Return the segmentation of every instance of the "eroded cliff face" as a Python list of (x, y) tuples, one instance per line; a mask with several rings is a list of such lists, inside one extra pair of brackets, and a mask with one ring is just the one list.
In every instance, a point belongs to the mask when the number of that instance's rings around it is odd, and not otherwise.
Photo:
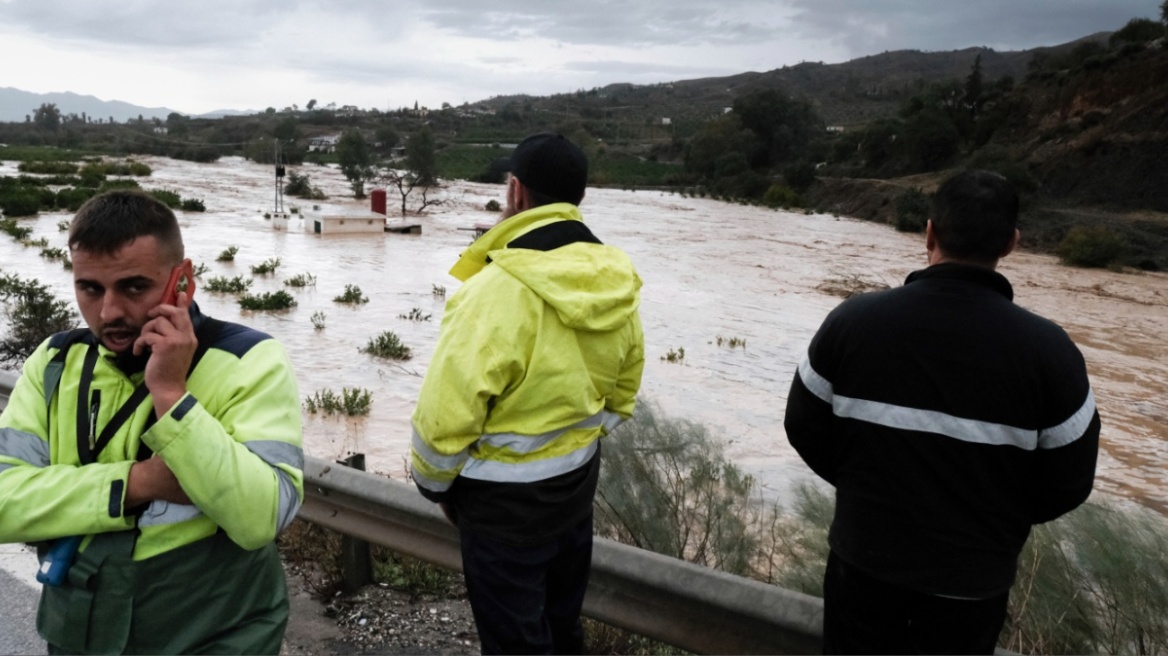
[(1114, 209), (1168, 211), (1168, 80), (1168, 49), (1148, 48), (1073, 74), (1062, 72), (1046, 80), (1027, 83), (1025, 126), (997, 136), (1000, 143), (1010, 142), (1025, 149), (1028, 164), (1041, 185), (1041, 194), (1057, 200), (1104, 206)]

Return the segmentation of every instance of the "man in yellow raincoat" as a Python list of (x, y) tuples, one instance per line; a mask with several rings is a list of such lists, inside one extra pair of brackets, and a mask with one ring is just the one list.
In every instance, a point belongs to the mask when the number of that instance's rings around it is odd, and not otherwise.
[(600, 439), (632, 414), (644, 364), (643, 337), (638, 311), (641, 281), (626, 253), (600, 242), (583, 223), (579, 208), (588, 178), (585, 153), (561, 135), (543, 133), (519, 143), (508, 163), (507, 208), (503, 220), (473, 243), (450, 272), (465, 283), (447, 304), (439, 339), (413, 416), (412, 473), (421, 494), (436, 502), (460, 529), (465, 580), (484, 653), (583, 653), (579, 618), (590, 569), (592, 542), (592, 505), (600, 468)]

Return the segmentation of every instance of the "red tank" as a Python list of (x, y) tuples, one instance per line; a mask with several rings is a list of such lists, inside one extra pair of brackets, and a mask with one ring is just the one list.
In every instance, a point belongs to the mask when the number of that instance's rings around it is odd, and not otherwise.
[(370, 194), (371, 200), (371, 210), (376, 213), (386, 214), (387, 198), (385, 189), (373, 189)]

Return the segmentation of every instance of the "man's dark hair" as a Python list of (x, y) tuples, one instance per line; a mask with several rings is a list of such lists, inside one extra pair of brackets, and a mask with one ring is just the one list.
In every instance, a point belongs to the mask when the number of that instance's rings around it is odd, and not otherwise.
[(143, 192), (132, 190), (115, 190), (95, 196), (81, 206), (70, 225), (68, 245), (71, 250), (80, 250), (103, 255), (111, 255), (139, 237), (153, 236), (176, 266), (184, 258), (184, 247), (176, 216), (166, 204)]
[(993, 262), (999, 259), (1006, 250), (1016, 230), (1019, 205), (1018, 195), (1013, 186), (1002, 176), (988, 171), (972, 170), (957, 174), (942, 184), (934, 196), (932, 216), (933, 233), (942, 252), (950, 257), (981, 262)]

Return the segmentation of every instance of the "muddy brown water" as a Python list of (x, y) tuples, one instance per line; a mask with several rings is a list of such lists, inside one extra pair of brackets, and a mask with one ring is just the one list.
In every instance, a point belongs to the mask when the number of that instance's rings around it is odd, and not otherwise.
[[(668, 414), (703, 423), (724, 440), (726, 454), (779, 496), (789, 482), (812, 476), (786, 442), (782, 426), (783, 406), (792, 375), (821, 319), (842, 299), (822, 289), (856, 283), (898, 285), (909, 272), (924, 265), (923, 237), (898, 233), (885, 226), (826, 215), (779, 212), (656, 192), (590, 189), (581, 211), (600, 239), (628, 250), (644, 279), (642, 315), (645, 329), (647, 363), (642, 391)], [(305, 415), (306, 452), (327, 459), (363, 451), (370, 470), (404, 478), (410, 433), (409, 419), (438, 331), (445, 300), (432, 292), (441, 285), (449, 298), (459, 286), (446, 272), (472, 238), (465, 228), (497, 218), (482, 208), (491, 199), (503, 201), (503, 187), (457, 182), (442, 191), (445, 204), (409, 221), (422, 224), (423, 234), (317, 235), (304, 231), (302, 220), (294, 217), (284, 231), (262, 216), (274, 208), (274, 170), (233, 157), (210, 165), (142, 157), (155, 171), (140, 182), (148, 189), (167, 189), (204, 201), (208, 212), (180, 214), (189, 256), (210, 269), (205, 276), (253, 277), (252, 293), (287, 289), (299, 306), (280, 313), (240, 311), (234, 296), (199, 292), (196, 299), (207, 314), (256, 326), (286, 343), (296, 368), (303, 398), (320, 389), (365, 388), (373, 393), (372, 414), (359, 420)], [(999, 269), (1014, 283), (1017, 303), (1056, 321), (1077, 341), (1086, 358), (1104, 424), (1097, 493), (1133, 500), (1168, 515), (1168, 330), (1168, 275), (1061, 267), (1053, 257), (1022, 252), (1007, 257)], [(58, 264), (6, 237), (0, 238), (0, 270), (45, 281), (63, 298), (72, 298), (71, 276)], [(367, 203), (352, 200), (344, 179), (334, 168), (308, 166), (298, 169), (329, 195), (326, 207), (361, 211)], [(402, 364), (376, 360), (357, 351), (382, 330), (394, 330), (415, 356)], [(53, 246), (66, 246), (58, 224), (70, 216), (58, 212), (20, 221)], [(348, 283), (358, 285), (370, 302), (353, 308), (332, 302)], [(249, 267), (275, 257), (282, 263), (273, 276), (252, 276)], [(314, 288), (285, 288), (283, 281), (303, 272), (317, 276)], [(216, 263), (216, 256), (230, 244), (240, 247), (234, 263)], [(314, 331), (310, 316), (325, 312), (326, 328)], [(682, 363), (664, 362), (666, 353), (685, 349)], [(310, 210), (313, 202), (285, 198), (286, 205)], [(16, 175), (15, 162), (2, 162), (0, 175)], [(429, 321), (400, 319), (417, 308)], [(731, 338), (745, 339), (746, 347), (728, 347)]]

